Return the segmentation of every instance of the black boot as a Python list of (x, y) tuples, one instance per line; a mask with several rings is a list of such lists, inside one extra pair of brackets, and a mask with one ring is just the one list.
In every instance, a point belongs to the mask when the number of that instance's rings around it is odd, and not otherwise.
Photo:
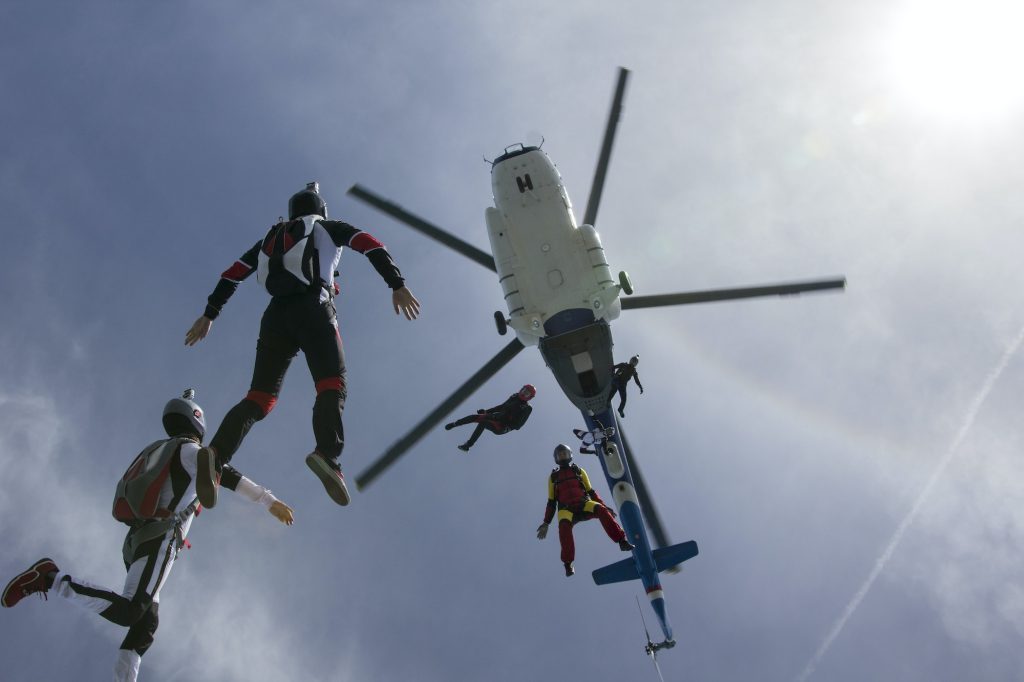
[(566, 577), (571, 577), (575, 573), (572, 562), (564, 562), (565, 573)]

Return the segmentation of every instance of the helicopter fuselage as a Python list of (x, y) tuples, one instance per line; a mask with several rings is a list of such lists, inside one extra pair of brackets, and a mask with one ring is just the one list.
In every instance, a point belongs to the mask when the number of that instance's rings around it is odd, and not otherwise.
[[(543, 337), (560, 333), (593, 321), (615, 319), (621, 311), (619, 296), (620, 286), (614, 281), (597, 231), (590, 225), (577, 226), (569, 196), (558, 171), (546, 153), (537, 147), (514, 145), (519, 147), (500, 156), (492, 164), (491, 176), (494, 206), (486, 209), (485, 216), (491, 250), (509, 314), (508, 324), (524, 345), (536, 345)], [(564, 315), (568, 311), (584, 311)]]

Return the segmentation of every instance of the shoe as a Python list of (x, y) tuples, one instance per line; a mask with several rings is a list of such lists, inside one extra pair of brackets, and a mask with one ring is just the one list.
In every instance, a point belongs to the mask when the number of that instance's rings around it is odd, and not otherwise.
[(217, 466), (215, 451), (209, 447), (201, 447), (197, 454), (196, 495), (204, 508), (210, 509), (216, 506), (218, 498), (218, 493), (220, 478), (220, 472)]
[(0, 602), (3, 607), (9, 608), (14, 606), (22, 599), (30, 594), (41, 593), (44, 598), (51, 585), (47, 578), (48, 574), (55, 573), (59, 570), (55, 563), (50, 558), (44, 558), (37, 561), (34, 565), (11, 580), (4, 589)]
[(351, 498), (340, 467), (336, 460), (328, 458), (315, 450), (305, 458), (306, 464), (322, 482), (327, 493), (335, 503), (341, 506), (347, 506), (350, 502)]
[(452, 429), (456, 426), (455, 422), (450, 422), (452, 423), (445, 424), (444, 428), (446, 429), (444, 430), (450, 430)]
[(566, 577), (570, 577), (575, 574), (574, 568), (571, 562), (564, 562), (565, 574)]
[(618, 541), (618, 545), (621, 551), (631, 551), (636, 547), (625, 539)]
[(463, 450), (461, 451), (467, 452), (470, 450), (470, 446), (467, 444), (460, 444), (459, 446), (458, 444), (458, 449)]

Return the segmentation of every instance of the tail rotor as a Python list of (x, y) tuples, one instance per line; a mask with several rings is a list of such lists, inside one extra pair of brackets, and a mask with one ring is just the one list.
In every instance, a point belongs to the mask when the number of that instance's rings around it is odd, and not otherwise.
[(645, 651), (647, 655), (651, 658), (660, 681), (665, 682), (657, 661), (657, 653), (660, 649), (667, 648), (671, 648), (676, 643), (673, 641), (667, 641), (660, 643), (654, 643), (650, 638), (643, 612), (639, 602), (639, 598), (635, 597), (645, 633), (646, 640)]

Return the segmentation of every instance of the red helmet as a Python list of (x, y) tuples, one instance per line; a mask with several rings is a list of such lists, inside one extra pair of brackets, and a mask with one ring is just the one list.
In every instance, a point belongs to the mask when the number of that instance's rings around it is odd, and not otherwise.
[(527, 401), (531, 400), (536, 394), (536, 390), (534, 386), (530, 384), (526, 384), (519, 390), (518, 395), (522, 400)]

